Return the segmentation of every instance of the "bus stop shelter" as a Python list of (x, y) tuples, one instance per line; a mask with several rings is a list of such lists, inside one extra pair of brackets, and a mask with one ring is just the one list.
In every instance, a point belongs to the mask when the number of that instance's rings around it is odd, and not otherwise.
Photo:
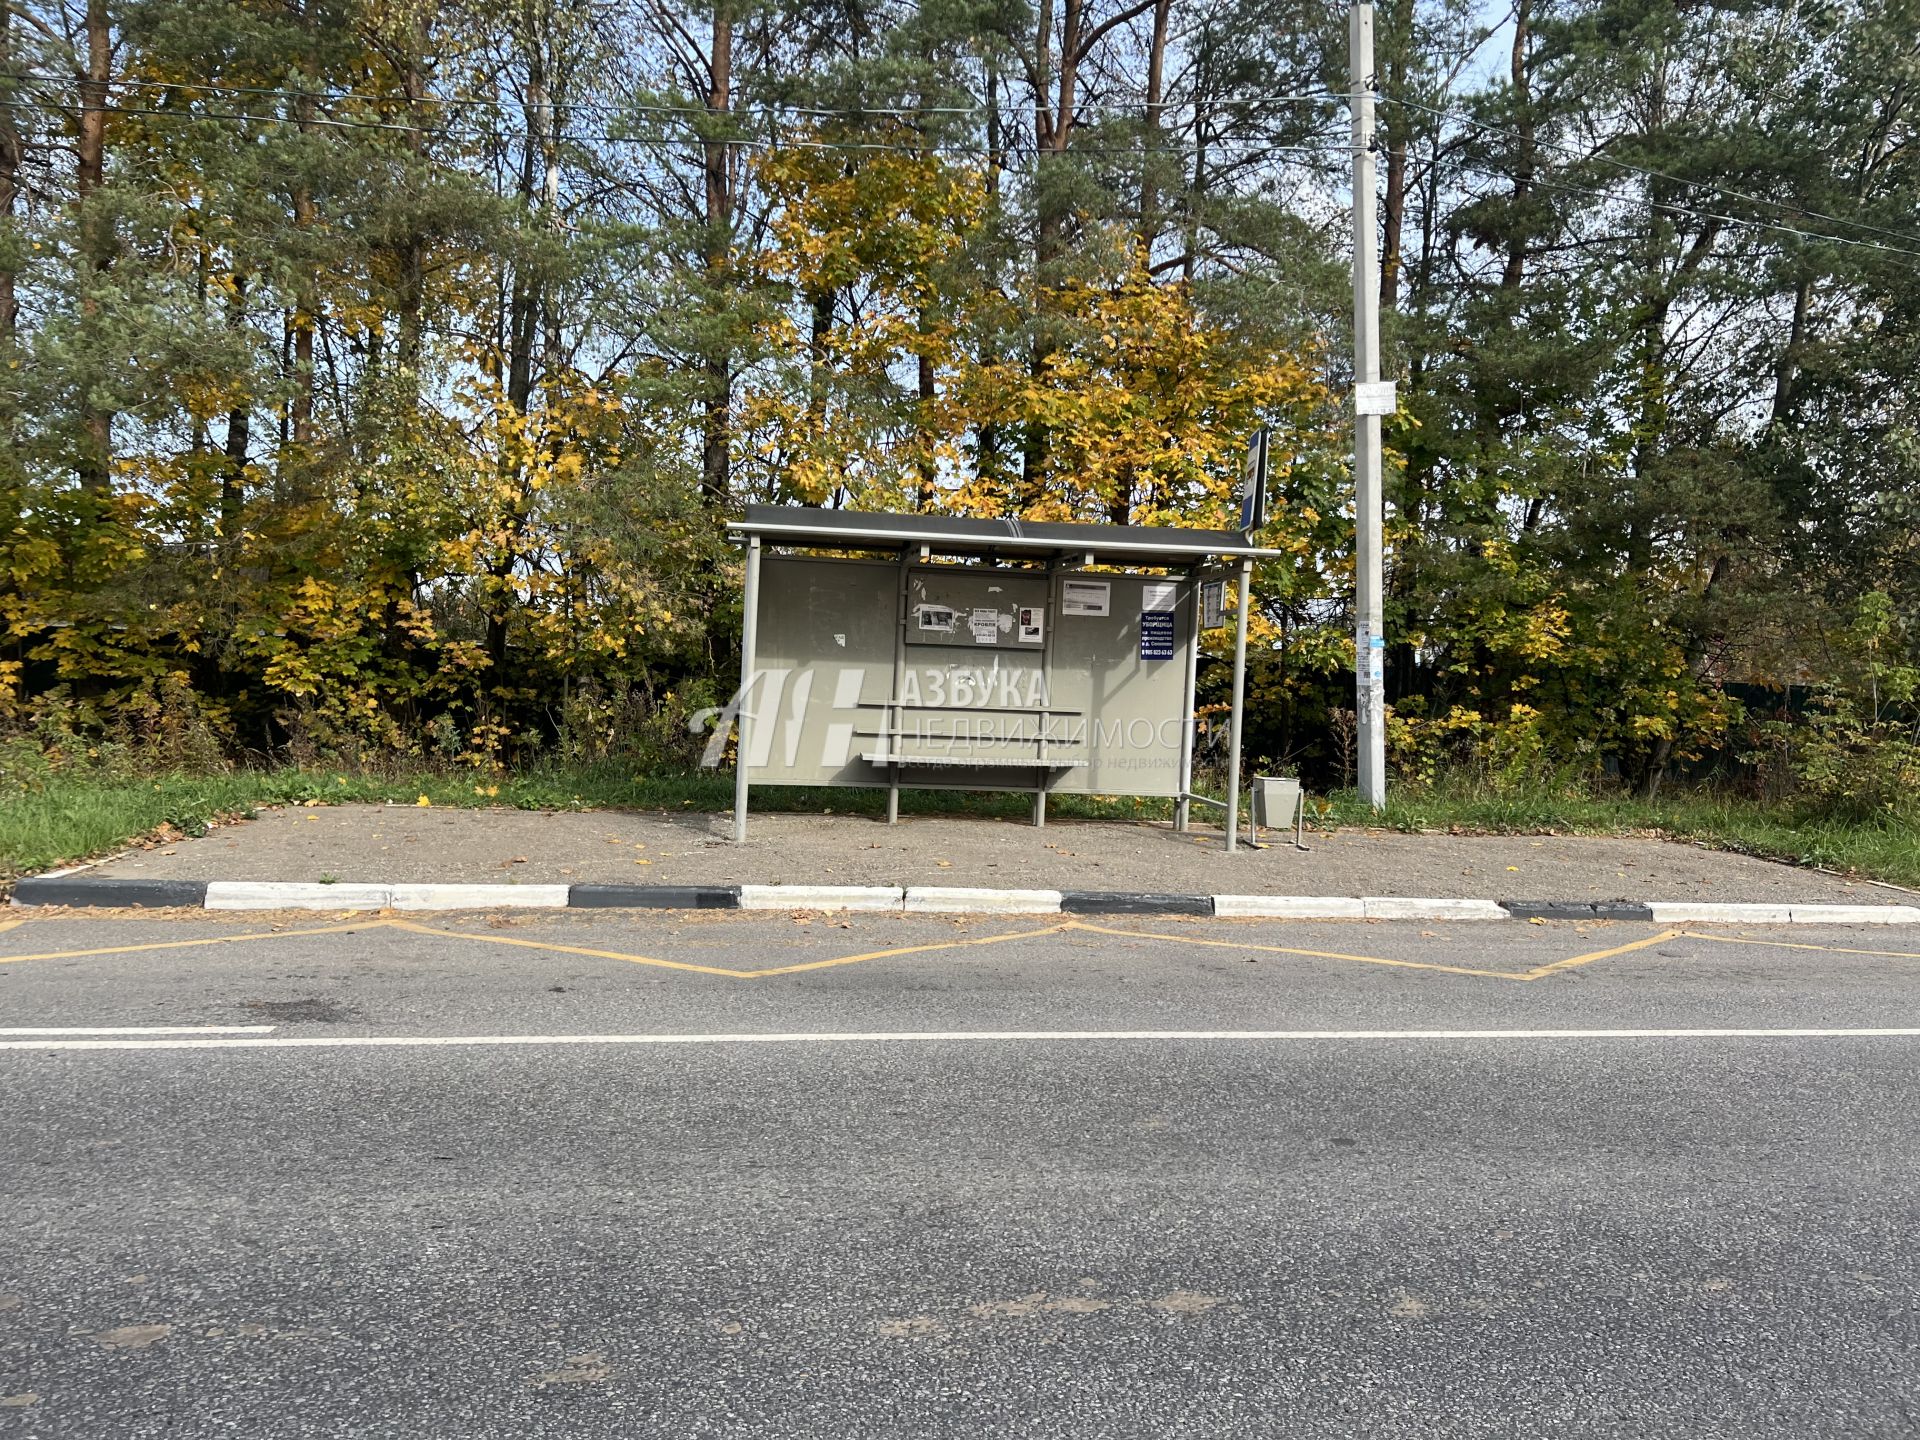
[(728, 528), (745, 547), (745, 587), (733, 826), (734, 840), (745, 840), (752, 783), (884, 788), (889, 823), (896, 822), (901, 788), (1030, 792), (1034, 824), (1044, 824), (1049, 793), (1172, 797), (1177, 830), (1187, 830), (1191, 803), (1221, 804), (1192, 792), (1196, 668), (1203, 625), (1220, 623), (1225, 581), (1237, 576), (1236, 634), (1230, 714), (1226, 849), (1237, 844), (1249, 581), (1254, 560), (1281, 556), (1232, 531), (981, 519), (754, 505)]

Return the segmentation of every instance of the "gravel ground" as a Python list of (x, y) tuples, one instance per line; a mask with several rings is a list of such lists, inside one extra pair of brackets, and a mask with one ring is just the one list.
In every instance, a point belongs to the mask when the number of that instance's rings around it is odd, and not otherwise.
[(907, 818), (893, 828), (867, 817), (783, 814), (756, 815), (744, 847), (728, 841), (726, 815), (653, 812), (537, 812), (344, 805), (264, 810), (256, 820), (106, 861), (94, 873), (115, 877), (348, 882), (733, 884), (905, 884), (1206, 893), (1457, 896), (1466, 898), (1696, 900), (1756, 902), (1909, 903), (1912, 893), (1771, 862), (1657, 840), (1563, 837), (1414, 835), (1362, 829), (1308, 836), (1309, 854), (1283, 841), (1266, 850), (1224, 855), (1217, 830), (1179, 836), (1164, 824), (1109, 822), (1026, 823), (965, 818)]

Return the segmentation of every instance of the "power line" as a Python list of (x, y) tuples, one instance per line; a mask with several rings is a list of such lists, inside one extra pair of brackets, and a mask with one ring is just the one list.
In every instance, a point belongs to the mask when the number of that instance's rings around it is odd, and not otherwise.
[[(1524, 183), (1541, 189), (1617, 202), (1645, 203), (1651, 210), (1744, 228), (1764, 230), (1827, 243), (1845, 245), (1920, 260), (1920, 249), (1907, 249), (1849, 237), (1824, 234), (1754, 217), (1735, 216), (1676, 203), (1639, 197), (1624, 197), (1616, 192), (1530, 177)], [(1485, 164), (1461, 162), (1462, 169), (1487, 178), (1513, 180), (1511, 173)]]
[[(733, 148), (819, 148), (839, 150), (883, 150), (922, 153), (933, 150), (985, 155), (985, 147), (931, 141), (921, 144), (744, 137), (656, 137), (617, 132), (563, 135), (554, 138), (574, 143), (624, 144), (661, 149), (711, 145)], [(90, 108), (109, 114), (149, 117), (187, 123), (211, 121), (251, 124), (270, 123), (303, 125), (332, 130), (365, 130), (415, 135), (430, 133), (437, 138), (453, 138), (456, 132), (393, 121), (314, 116), (298, 122), (240, 112), (165, 109), (111, 103)], [(465, 138), (538, 143), (546, 138), (527, 132), (477, 126), (465, 132)], [(25, 110), (63, 110), (68, 108), (53, 102), (16, 97), (0, 97), (0, 105)]]
[[(596, 100), (548, 102), (554, 112), (618, 117), (633, 114), (715, 118), (725, 116), (754, 118), (793, 115), (824, 119), (866, 120), (878, 117), (908, 120), (935, 115), (986, 118), (989, 108), (977, 102), (966, 106), (916, 105), (862, 105), (827, 107), (770, 101), (720, 112), (698, 104), (672, 105), (642, 101), (624, 102)], [(405, 97), (336, 89), (305, 90), (288, 87), (250, 86), (208, 81), (169, 81), (123, 76), (111, 82), (117, 88), (136, 88), (295, 100), (353, 101), (386, 106), (403, 106), (411, 103)], [(1342, 98), (1337, 91), (1317, 91), (1301, 93), (1222, 97), (1220, 106), (1316, 102)], [(496, 109), (506, 108), (506, 102), (490, 97), (425, 95), (420, 103), (438, 107)], [(0, 80), (57, 85), (69, 83), (67, 78), (20, 71), (0, 71)], [(1011, 104), (1000, 108), (1003, 114), (1022, 115), (1031, 107)], [(1154, 104), (1142, 98), (1131, 98), (1128, 107), (1142, 110)], [(1178, 108), (1174, 102), (1162, 100), (1161, 108)]]
[[(811, 149), (855, 153), (959, 154), (982, 159), (992, 156), (985, 145), (930, 140), (915, 143), (785, 136), (664, 137), (609, 131), (558, 137), (569, 142), (668, 150), (715, 145), (733, 149)], [(1732, 215), (1683, 204), (1646, 198), (1645, 203), (1654, 210), (1690, 218), (1865, 249), (1920, 260), (1920, 248), (1885, 245), (1846, 236), (1831, 235), (1757, 217)], [(235, 111), (181, 110), (111, 103), (97, 108), (109, 113), (187, 122), (211, 121), (240, 124), (291, 123), (283, 118)], [(324, 129), (372, 131), (416, 136), (422, 127), (401, 121), (314, 116), (298, 123)], [(536, 144), (546, 137), (494, 127), (473, 127), (460, 137), (450, 130), (434, 130), (435, 137)], [(183, 82), (151, 82), (156, 86), (178, 90), (214, 89), (289, 99), (330, 98), (315, 92), (248, 87), (190, 85)], [(1321, 143), (1265, 146), (1266, 153), (1290, 155), (1332, 155), (1348, 153), (1351, 147), (1327, 137)], [(1617, 202), (1624, 198), (1615, 192), (1537, 178), (1526, 181), (1540, 189)], [(694, 107), (654, 107), (650, 112), (680, 121), (695, 116), (710, 118), (754, 118), (755, 112), (716, 112)], [(1068, 155), (1142, 159), (1152, 147), (1071, 146)], [(1517, 140), (1513, 132), (1452, 111), (1382, 95), (1387, 100), (1443, 117), (1467, 120), (1482, 129)], [(66, 110), (67, 106), (43, 99), (0, 96), (0, 105), (21, 109)], [(1601, 157), (1627, 172), (1680, 184), (1696, 183), (1607, 157)], [(1489, 178), (1514, 179), (1509, 172), (1467, 162), (1461, 167)], [(1034, 145), (1018, 142), (1005, 147), (1002, 153), (1026, 153), (1038, 160), (1042, 152)], [(1865, 228), (1920, 246), (1920, 238), (1859, 224)], [(1735, 198), (1787, 208), (1784, 204), (1724, 191)], [(862, 111), (830, 112), (845, 119), (861, 118)], [(1814, 218), (1838, 225), (1850, 222), (1808, 212)], [(772, 118), (776, 112), (763, 111), (756, 118)], [(391, 97), (362, 97), (388, 103)]]
[[(1600, 162), (1641, 178), (1662, 180), (1687, 187), (1707, 189), (1742, 203), (1766, 206), (1813, 221), (1856, 229), (1920, 247), (1920, 236), (1817, 211), (1804, 206), (1739, 191), (1713, 181), (1690, 179), (1652, 168), (1634, 164), (1600, 152), (1589, 153), (1561, 143), (1535, 137), (1530, 141), (1513, 131), (1450, 107), (1438, 107), (1382, 93), (1380, 100), (1442, 118), (1450, 118), (1517, 143), (1529, 143), (1583, 161)], [(1790, 231), (1795, 233), (1847, 243), (1860, 243), (1836, 236), (1818, 236), (1816, 232)], [(1903, 250), (1898, 253), (1917, 253)]]
[[(663, 150), (711, 146), (733, 149), (818, 149), (836, 152), (947, 153), (990, 159), (994, 153), (986, 145), (929, 140), (914, 143), (785, 136), (651, 136), (620, 132), (574, 134), (553, 137), (570, 144), (624, 145)], [(111, 103), (90, 108), (109, 114), (149, 117), (183, 123), (215, 121), (248, 125), (265, 123), (309, 126), (322, 129), (376, 131), (414, 136), (429, 132), (436, 138), (541, 144), (546, 138), (526, 132), (476, 126), (462, 133), (443, 128), (427, 132), (420, 126), (394, 121), (315, 116), (299, 121), (240, 112), (166, 109)], [(1148, 148), (1071, 146), (1066, 154), (1079, 157), (1118, 157), (1138, 159), (1150, 153)], [(1343, 154), (1347, 147), (1331, 144), (1265, 146), (1268, 154)], [(0, 96), (0, 106), (23, 110), (64, 110), (69, 107), (42, 99)], [(1037, 158), (1043, 153), (1036, 145), (1014, 141), (1002, 147), (1001, 154), (1028, 153)]]
[[(703, 105), (666, 105), (642, 101), (613, 102), (597, 101), (549, 101), (546, 106), (557, 113), (585, 113), (605, 115), (652, 114), (695, 116), (801, 114), (822, 117), (866, 118), (875, 116), (900, 117), (943, 114), (964, 115), (983, 113), (979, 106), (851, 107), (840, 109), (773, 104), (719, 111)], [(177, 82), (125, 77), (113, 81), (114, 86), (212, 94), (323, 101), (354, 101), (387, 106), (404, 106), (413, 103), (403, 96), (336, 89), (301, 90), (289, 87), (249, 86), (207, 81)], [(510, 102), (483, 96), (447, 96), (430, 94), (421, 96), (418, 103), (436, 107), (497, 109), (506, 108)], [(0, 72), (0, 78), (64, 83), (64, 78)]]

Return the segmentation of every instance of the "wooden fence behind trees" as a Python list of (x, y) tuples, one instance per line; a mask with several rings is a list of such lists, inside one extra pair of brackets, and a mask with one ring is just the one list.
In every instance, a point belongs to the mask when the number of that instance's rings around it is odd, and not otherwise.
[[(1337, 779), (1350, 650), (1351, 504), (1345, 457), (1344, 15), (1338, 8), (1231, 0), (1080, 0), (1002, 5), (516, 1), (508, 6), (297, 0), (0, 0), (0, 706), (15, 722), (53, 705), (87, 724), (163, 692), (235, 747), (288, 755), (422, 750), (483, 765), (704, 702), (726, 687), (739, 614), (723, 519), (746, 500), (1179, 524), (1222, 524), (1248, 432), (1273, 427), (1276, 486), (1255, 618), (1254, 733), (1264, 757)], [(1413, 776), (1466, 757), (1516, 776), (1615, 768), (1642, 785), (1737, 733), (1725, 682), (1824, 680), (1868, 744), (1904, 734), (1920, 637), (1920, 0), (1681, 6), (1649, 0), (1517, 0), (1504, 17), (1460, 0), (1389, 0), (1379, 7), (1383, 312), (1404, 408), (1390, 424), (1389, 673), (1397, 764)]]

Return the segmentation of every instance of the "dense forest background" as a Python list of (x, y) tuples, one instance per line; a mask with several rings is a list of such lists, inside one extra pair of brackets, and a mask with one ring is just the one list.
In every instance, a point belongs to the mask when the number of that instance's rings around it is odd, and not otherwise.
[[(132, 733), (172, 754), (373, 761), (398, 754), (487, 767), (549, 753), (668, 762), (686, 750), (685, 716), (732, 688), (739, 584), (723, 521), (749, 500), (1189, 525), (1224, 523), (1249, 432), (1274, 428), (1275, 498), (1265, 540), (1290, 556), (1256, 577), (1253, 754), (1339, 784), (1352, 757), (1345, 8), (1288, 0), (518, 0), (480, 6), (338, 0), (18, 0), (0, 27), (0, 713), (23, 734)], [(1646, 791), (1688, 765), (1735, 764), (1748, 783), (1875, 810), (1920, 784), (1920, 286), (1920, 4), (1913, 0), (1518, 0), (1507, 10), (1436, 0), (1387, 0), (1378, 10), (1385, 367), (1403, 396), (1388, 429), (1392, 762), (1405, 782), (1467, 763), (1498, 780), (1615, 778)]]

